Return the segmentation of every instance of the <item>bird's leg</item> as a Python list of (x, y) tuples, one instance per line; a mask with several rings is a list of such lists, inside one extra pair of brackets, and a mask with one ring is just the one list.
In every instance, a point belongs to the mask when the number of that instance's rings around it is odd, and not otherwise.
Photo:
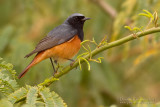
[(57, 60), (53, 60), (55, 61), (53, 62), (57, 64), (59, 62)]
[(54, 60), (54, 62), (57, 66), (56, 71), (53, 75), (56, 73), (57, 73), (58, 70), (60, 66), (57, 60)]
[(76, 61), (72, 59), (67, 59), (70, 60), (72, 62)]
[(54, 60), (54, 62), (57, 66), (57, 67), (54, 73), (53, 72), (53, 76), (56, 72), (57, 73), (59, 66), (59, 64), (57, 60)]
[(57, 63), (57, 68), (56, 70), (57, 72), (60, 66), (59, 63)]
[(51, 57), (50, 60), (54, 71), (53, 74), (54, 75), (57, 71), (56, 72), (53, 62)]

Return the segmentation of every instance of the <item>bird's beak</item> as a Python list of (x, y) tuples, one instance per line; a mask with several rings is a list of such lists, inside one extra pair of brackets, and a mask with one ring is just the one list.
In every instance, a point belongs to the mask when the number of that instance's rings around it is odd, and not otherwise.
[(84, 21), (91, 19), (92, 18), (88, 18), (86, 17), (81, 20)]

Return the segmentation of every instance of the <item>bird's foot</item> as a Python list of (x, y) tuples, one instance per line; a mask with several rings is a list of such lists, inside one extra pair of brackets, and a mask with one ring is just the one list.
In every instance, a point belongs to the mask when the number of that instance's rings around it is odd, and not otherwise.
[(75, 62), (75, 60), (71, 59), (67, 59), (71, 61), (70, 66), (72, 67)]
[[(70, 63), (70, 67), (72, 67), (76, 61), (74, 60)], [(77, 70), (77, 67), (76, 68)]]
[(57, 75), (57, 70), (53, 72), (53, 76), (54, 78), (56, 73)]
[(57, 64), (57, 68), (56, 69), (53, 73), (53, 77), (56, 73), (57, 75), (58, 70), (60, 67), (59, 63), (55, 62)]
[(75, 62), (76, 61), (74, 61), (70, 63), (71, 68)]

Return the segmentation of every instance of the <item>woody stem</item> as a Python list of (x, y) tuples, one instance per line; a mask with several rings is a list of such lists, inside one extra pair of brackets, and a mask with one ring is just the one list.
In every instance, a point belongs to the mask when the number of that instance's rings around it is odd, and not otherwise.
[[(135, 39), (139, 40), (133, 36), (135, 35), (133, 34), (131, 34), (127, 36), (115, 41), (109, 43), (93, 50), (91, 53), (85, 56), (82, 58), (89, 59), (90, 55), (91, 54), (92, 54), (92, 57), (104, 51), (113, 47), (115, 47), (123, 44), (129, 42), (127, 41), (131, 41)], [(79, 64), (78, 60), (77, 62), (76, 60), (75, 63), (71, 66), (69, 65), (64, 68), (63, 71), (60, 72), (54, 75), (54, 77), (50, 77), (48, 80), (48, 81), (41, 83), (42, 86), (48, 86), (54, 82), (56, 80), (52, 78), (58, 78), (62, 76), (70, 71), (74, 68), (78, 66)], [(145, 31), (136, 33), (136, 37), (140, 38), (141, 37), (146, 36), (146, 35), (155, 33), (160, 32), (160, 27), (156, 27), (158, 28), (153, 28), (146, 30)], [(81, 63), (82, 63), (85, 61), (82, 59), (80, 59)]]

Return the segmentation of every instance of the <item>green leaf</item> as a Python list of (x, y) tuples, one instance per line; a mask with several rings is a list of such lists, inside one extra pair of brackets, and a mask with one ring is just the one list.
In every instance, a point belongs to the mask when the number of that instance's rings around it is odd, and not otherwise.
[(103, 57), (99, 57), (98, 59), (99, 63), (103, 62), (100, 60), (105, 59)]
[(2, 74), (4, 73), (0, 72), (0, 92), (1, 92), (5, 95), (7, 95), (15, 91), (15, 89), (16, 91), (19, 86), (17, 84), (16, 80), (14, 80), (10, 79), (8, 75), (6, 74)]
[(153, 13), (151, 13), (147, 10), (143, 9), (143, 11), (147, 13), (152, 19), (153, 21), (154, 19), (154, 18), (152, 14)]
[(80, 70), (82, 70), (80, 59), (78, 59), (79, 65)]
[(38, 94), (37, 95), (38, 89), (37, 87), (30, 87), (30, 88), (27, 94), (27, 98), (26, 103), (30, 105), (34, 105), (36, 102)]
[(91, 41), (89, 40), (85, 40), (79, 44), (81, 44), (81, 45), (85, 43)]
[(82, 44), (83, 49), (87, 51), (88, 52), (89, 52), (87, 48), (85, 48)]
[(9, 63), (7, 63), (4, 61), (0, 63), (0, 71), (5, 70), (10, 72), (12, 76), (12, 78), (16, 79), (14, 78), (16, 78), (15, 74), (16, 74), (15, 70), (13, 70), (13, 65)]
[[(40, 107), (40, 106), (36, 106), (36, 105), (24, 104), (21, 106), (20, 107)], [(41, 107), (44, 107), (44, 106), (41, 106)], [(19, 107), (19, 106), (18, 107)]]
[(55, 107), (67, 107), (66, 103), (64, 103), (63, 99), (61, 97), (60, 98), (58, 94), (53, 91), (52, 91), (51, 95), (52, 93), (52, 97), (54, 101)]
[(44, 99), (45, 105), (47, 107), (54, 107), (54, 101), (52, 97), (52, 95), (49, 89), (50, 88), (42, 88), (40, 91), (40, 96), (41, 94), (43, 101)]
[(77, 59), (83, 56), (88, 54), (88, 52), (84, 52), (86, 53), (83, 53), (77, 56)]
[(146, 13), (141, 13), (138, 15), (144, 16), (150, 18), (151, 18), (151, 23), (154, 19), (154, 16), (151, 14), (153, 13), (151, 13), (147, 10), (142, 9), (144, 10), (142, 11)]
[(135, 27), (134, 26), (133, 31), (139, 31), (144, 32), (142, 31), (143, 25), (142, 27), (138, 28), (140, 27)]
[(131, 31), (133, 30), (129, 27), (131, 26), (125, 26), (123, 27)]
[(98, 45), (95, 40), (94, 37), (91, 42), (95, 44), (96, 45)]
[(44, 99), (45, 105), (47, 107), (67, 107), (67, 106), (59, 96), (54, 92), (50, 92), (49, 88), (44, 87), (44, 89), (43, 87), (40, 91), (40, 96), (41, 94), (43, 101)]
[(86, 46), (88, 46), (90, 58), (92, 58), (92, 56), (91, 49), (89, 45)]
[(81, 57), (81, 59), (82, 59), (86, 62), (88, 66), (88, 70), (90, 71), (90, 64), (89, 63), (85, 58)]
[(13, 104), (18, 101), (26, 97), (27, 91), (26, 89), (22, 87), (23, 88), (21, 88), (17, 90), (13, 93), (8, 96), (8, 100)]
[(135, 31), (135, 32), (139, 31), (144, 32), (142, 30), (143, 26), (139, 28), (140, 27), (136, 27), (132, 28), (129, 26), (124, 26), (125, 28), (130, 30), (131, 31)]
[[(4, 94), (6, 96), (10, 94), (16, 90), (17, 90), (19, 86), (18, 85), (15, 79), (15, 75), (16, 73), (13, 69), (12, 71), (13, 65), (9, 63), (7, 63), (4, 61), (0, 63), (0, 72), (1, 70), (0, 75), (0, 92)], [(12, 74), (10, 76), (7, 74)], [(8, 71), (10, 72), (5, 72)], [(2, 58), (1, 59), (2, 61)]]
[(137, 15), (145, 16), (149, 18), (151, 17), (147, 14), (145, 13), (141, 13)]

